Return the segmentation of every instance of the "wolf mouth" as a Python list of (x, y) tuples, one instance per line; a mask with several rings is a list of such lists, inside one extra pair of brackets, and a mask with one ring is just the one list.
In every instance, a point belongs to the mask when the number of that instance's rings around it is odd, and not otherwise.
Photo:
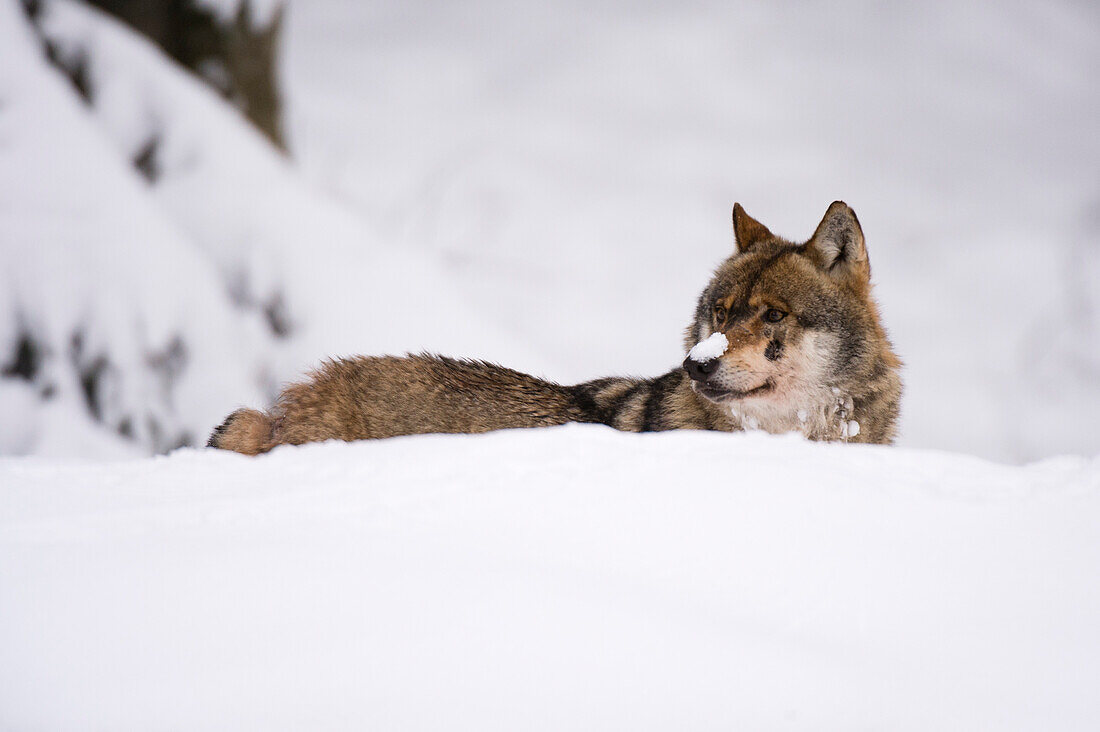
[(739, 400), (751, 397), (759, 396), (770, 391), (774, 388), (773, 382), (769, 379), (759, 386), (748, 390), (724, 389), (720, 389), (708, 386), (702, 386), (695, 383), (693, 386), (698, 394), (711, 401), (717, 403), (722, 403)]

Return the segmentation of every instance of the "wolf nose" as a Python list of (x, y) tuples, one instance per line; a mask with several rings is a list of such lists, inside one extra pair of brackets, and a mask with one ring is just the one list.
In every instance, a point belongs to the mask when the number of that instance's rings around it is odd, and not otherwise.
[(703, 382), (717, 369), (718, 363), (718, 359), (711, 359), (703, 362), (699, 362), (689, 357), (683, 361), (683, 367), (693, 381)]

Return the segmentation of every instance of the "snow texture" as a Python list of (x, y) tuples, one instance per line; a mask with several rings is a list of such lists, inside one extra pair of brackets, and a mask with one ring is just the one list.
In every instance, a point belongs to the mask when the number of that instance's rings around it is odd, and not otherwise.
[(633, 436), (595, 425), (284, 448), (262, 458), (185, 449), (163, 458), (99, 465), (0, 459), (0, 727), (15, 729), (497, 729), (1089, 730), (1100, 716), (1100, 598), (1096, 580), (1100, 559), (1100, 460), (1067, 457), (1016, 468), (933, 451), (810, 443), (799, 438), (688, 432)]
[[(287, 14), (289, 127), (296, 163), (279, 156), (228, 104), (127, 29), (80, 3), (45, 0), (37, 32), (13, 2), (0, 3), (0, 455), (0, 479), (0, 729), (925, 729), (1090, 730), (1100, 716), (1100, 540), (1100, 457), (1061, 457), (1015, 466), (929, 449), (939, 447), (1024, 463), (1041, 455), (1100, 452), (1100, 187), (1099, 9), (1089, 3), (929, 3), (846, 9), (769, 2), (627, 5), (301, 1)], [(262, 458), (184, 448), (154, 459), (134, 457), (198, 441), (233, 407), (268, 403), (279, 385), (330, 355), (433, 350), (486, 358), (569, 382), (614, 373), (662, 373), (682, 356), (680, 337), (713, 266), (732, 252), (728, 212), (735, 199), (778, 233), (805, 238), (834, 198), (852, 203), (864, 227), (884, 318), (907, 366), (901, 442), (926, 449), (814, 444), (795, 436), (687, 432), (635, 435), (592, 426), (281, 448)], [(45, 59), (40, 34), (87, 75), (87, 104)], [(837, 393), (836, 413), (855, 436), (850, 399)], [(230, 18), (236, 0), (209, 0)]]
[(728, 348), (728, 340), (723, 333), (715, 333), (692, 347), (688, 354), (688, 358), (701, 363), (713, 360), (718, 358), (724, 354)]
[(0, 212), (0, 356), (10, 369), (22, 343), (32, 354), (21, 377), (0, 379), (5, 427), (0, 432), (0, 452), (112, 456), (134, 449), (118, 433), (130, 434), (141, 446), (163, 450), (191, 438), (222, 411), (215, 404), (265, 398), (253, 375), (263, 357), (266, 340), (256, 320), (235, 312), (216, 268), (164, 213), (123, 156), (114, 153), (62, 77), (47, 67), (15, 3), (0, 6)]

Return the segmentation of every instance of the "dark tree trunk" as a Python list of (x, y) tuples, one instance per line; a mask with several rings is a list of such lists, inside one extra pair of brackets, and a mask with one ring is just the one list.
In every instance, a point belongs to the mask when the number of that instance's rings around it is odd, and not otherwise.
[(280, 149), (286, 149), (281, 116), (281, 103), (278, 81), (278, 60), (284, 7), (281, 3), (266, 26), (254, 21), (251, 0), (242, 0), (236, 17), (228, 23), (191, 0), (87, 0), (91, 4), (116, 16), (153, 41), (169, 55), (211, 85), (236, 106)]

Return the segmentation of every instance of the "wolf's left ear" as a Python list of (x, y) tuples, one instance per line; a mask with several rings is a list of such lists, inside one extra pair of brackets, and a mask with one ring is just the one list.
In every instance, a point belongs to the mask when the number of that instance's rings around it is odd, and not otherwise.
[(844, 201), (835, 201), (829, 208), (806, 247), (806, 252), (823, 269), (831, 276), (837, 279), (866, 284), (869, 280), (870, 270), (863, 233), (855, 213)]
[(775, 237), (768, 228), (748, 215), (739, 203), (734, 203), (732, 217), (737, 253), (744, 253), (761, 241)]

